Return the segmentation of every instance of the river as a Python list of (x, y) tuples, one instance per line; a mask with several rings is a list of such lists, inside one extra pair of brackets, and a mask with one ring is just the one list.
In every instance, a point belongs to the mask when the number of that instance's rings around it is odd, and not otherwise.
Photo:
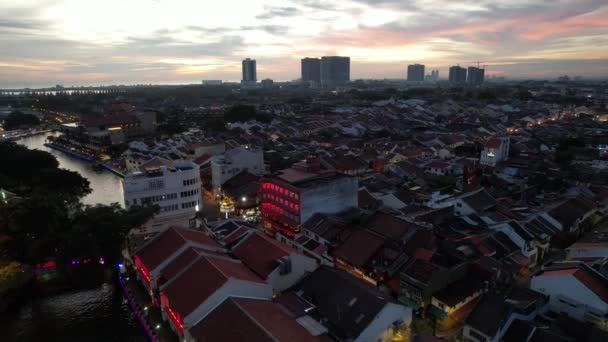
[[(123, 297), (116, 282), (107, 282), (93, 289), (72, 291), (39, 299), (34, 299), (25, 304), (16, 312), (0, 315), (0, 341), (5, 342), (71, 341), (114, 342), (138, 342), (147, 340), (146, 336)], [(95, 172), (89, 163), (73, 158), (44, 146), (47, 134), (22, 139), (17, 142), (30, 148), (36, 148), (50, 152), (58, 159), (60, 167), (78, 172), (89, 180), (93, 192), (83, 199), (83, 203), (92, 205), (100, 203), (105, 204), (116, 202), (123, 204), (123, 192), (121, 179), (110, 172)]]
[(92, 164), (82, 160), (71, 157), (59, 151), (44, 146), (46, 139), (49, 135), (56, 135), (59, 133), (49, 133), (47, 134), (37, 135), (25, 138), (19, 140), (18, 143), (32, 149), (39, 149), (53, 154), (57, 159), (61, 168), (63, 168), (80, 173), (81, 175), (89, 180), (92, 192), (82, 199), (82, 203), (92, 205), (99, 204), (108, 204), (116, 202), (124, 206), (123, 190), (122, 181), (118, 176), (106, 171), (100, 172), (93, 169)]

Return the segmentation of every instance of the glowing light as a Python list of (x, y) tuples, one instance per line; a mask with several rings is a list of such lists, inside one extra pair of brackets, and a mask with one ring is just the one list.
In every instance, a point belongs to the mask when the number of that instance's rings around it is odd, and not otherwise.
[(247, 199), (244, 195), (241, 200), (243, 201), (241, 202), (246, 202), (247, 200)]
[(166, 306), (167, 312), (172, 320), (178, 327), (179, 329), (183, 331), (183, 325), (181, 322), (181, 321), (177, 315), (172, 308)]
[(144, 277), (145, 281), (149, 284), (151, 280), (150, 279), (148, 272), (142, 267), (140, 267), (139, 270), (142, 276)]
[(159, 330), (161, 327), (160, 323), (159, 325), (158, 323), (155, 327), (156, 330)]

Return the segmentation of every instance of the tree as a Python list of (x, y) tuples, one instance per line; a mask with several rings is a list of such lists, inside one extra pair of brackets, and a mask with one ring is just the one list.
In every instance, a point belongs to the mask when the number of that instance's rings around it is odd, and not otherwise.
[(29, 128), (37, 126), (40, 124), (40, 120), (35, 115), (29, 114), (25, 114), (19, 111), (14, 111), (6, 117), (3, 124), (3, 128), (8, 131), (17, 129), (22, 128)]
[[(143, 224), (158, 211), (158, 207), (138, 207), (127, 210), (120, 208), (117, 203), (109, 206), (98, 205), (94, 207), (82, 206), (79, 202), (82, 197), (91, 191), (88, 181), (77, 173), (59, 168), (56, 159), (46, 152), (29, 150), (23, 147), (12, 144), (0, 144), (0, 177), (3, 187), (12, 192), (16, 192), (23, 199), (0, 206), (0, 235), (6, 236), (2, 246), (4, 257), (31, 264), (50, 258), (57, 260), (58, 269), (74, 258), (86, 256), (90, 258), (102, 256), (111, 261), (120, 259), (120, 249), (126, 235), (131, 229)], [(23, 165), (15, 165), (14, 161), (30, 163)]]
[(71, 230), (62, 234), (64, 243), (59, 251), (59, 256), (63, 259), (89, 257), (102, 257), (113, 263), (121, 259), (121, 247), (127, 235), (131, 229), (142, 225), (150, 219), (158, 210), (158, 206), (134, 207), (127, 210), (115, 203), (110, 205), (87, 206), (76, 212), (73, 217)]
[(225, 121), (230, 122), (244, 122), (252, 120), (256, 118), (257, 112), (254, 106), (248, 105), (236, 105), (229, 108), (226, 112), (224, 116)]

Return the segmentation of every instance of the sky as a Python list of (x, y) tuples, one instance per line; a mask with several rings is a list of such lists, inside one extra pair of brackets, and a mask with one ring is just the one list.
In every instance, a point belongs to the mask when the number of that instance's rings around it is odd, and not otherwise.
[(0, 87), (30, 87), (56, 85), (88, 85), (154, 83), (198, 83), (204, 79), (241, 80), (241, 59), (248, 57), (257, 59), (258, 79), (291, 80), (300, 78), (300, 58), (328, 55), (351, 56), (351, 78), (405, 78), (407, 64), (417, 63), (426, 64), (427, 73), (436, 68), (445, 79), (449, 65), (487, 65), (486, 74), (518, 78), (552, 78), (564, 74), (598, 77), (608, 76), (608, 0), (357, 0), (22, 0), (0, 0)]

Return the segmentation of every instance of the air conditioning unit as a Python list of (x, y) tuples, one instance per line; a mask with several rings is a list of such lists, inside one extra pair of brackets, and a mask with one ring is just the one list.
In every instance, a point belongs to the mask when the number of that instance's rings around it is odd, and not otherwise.
[(286, 275), (292, 272), (292, 265), (289, 256), (284, 256), (286, 257), (283, 257), (278, 260), (279, 266), (279, 274), (282, 275)]

